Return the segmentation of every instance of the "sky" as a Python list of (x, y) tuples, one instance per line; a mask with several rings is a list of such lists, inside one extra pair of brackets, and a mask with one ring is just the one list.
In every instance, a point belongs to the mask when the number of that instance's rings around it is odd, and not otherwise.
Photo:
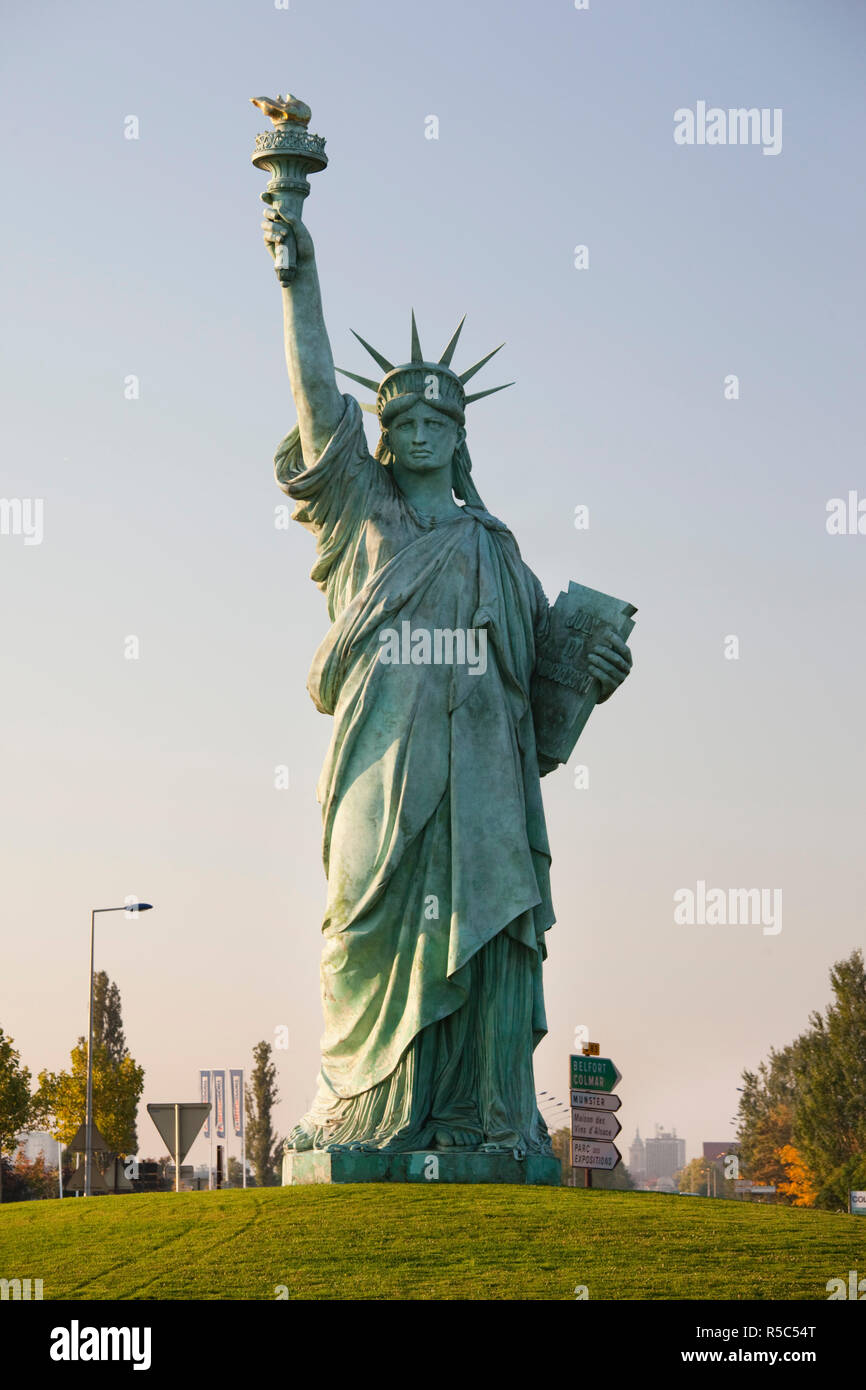
[[(323, 597), (309, 578), (314, 542), (300, 527), (276, 529), (272, 454), (296, 421), (283, 356), (279, 289), (259, 229), (264, 176), (249, 162), (256, 133), (268, 124), (248, 98), (290, 90), (308, 103), (330, 159), (306, 202), (336, 362), (368, 375), (353, 328), (394, 361), (408, 358), (412, 306), (426, 353), (438, 356), (464, 311), (458, 371), (504, 340), (507, 344), (472, 386), (517, 385), (470, 407), (468, 438), (476, 484), (490, 510), (507, 522), (552, 602), (571, 578), (636, 604), (633, 676), (590, 720), (569, 765), (543, 780), (555, 909), (545, 984), (549, 1032), (536, 1053), (537, 1087), (567, 1101), (568, 1057), (581, 1025), (622, 1071), (622, 1141), (675, 1126), (693, 1157), (703, 1141), (732, 1139), (741, 1072), (796, 1036), (829, 1000), (829, 968), (863, 943), (863, 586), (866, 534), (828, 534), (828, 502), (866, 495), (863, 455), (863, 9), (849, 0), (669, 0), (665, 3), (416, 3), (153, 1), (147, 6), (47, 2), (6, 12), (2, 64), (3, 499), (41, 505), (41, 534), (7, 515), (0, 541), (3, 593), (0, 1023), (32, 1071), (61, 1068), (86, 1024), (90, 910), (141, 896), (153, 912), (98, 917), (96, 965), (120, 985), (128, 1046), (147, 1074), (139, 1127), (141, 1157), (164, 1152), (143, 1103), (196, 1099), (199, 1068), (250, 1067), (254, 1043), (279, 1038), (277, 1128), (285, 1134), (311, 1100), (318, 1066), (320, 925), (326, 897), (316, 783), (331, 729), (304, 689), (311, 657), (328, 627)], [(781, 891), (781, 929), (675, 921), (675, 894), (706, 887)], [(676, 144), (674, 113), (699, 106), (774, 111), (781, 144)]]

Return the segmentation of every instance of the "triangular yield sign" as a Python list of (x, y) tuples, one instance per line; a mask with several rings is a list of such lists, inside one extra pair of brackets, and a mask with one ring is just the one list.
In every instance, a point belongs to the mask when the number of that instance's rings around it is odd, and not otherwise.
[[(66, 1147), (67, 1153), (85, 1152), (86, 1144), (86, 1124), (82, 1124)], [(93, 1122), (91, 1137), (92, 1152), (112, 1152), (95, 1124)]]
[[(178, 1164), (182, 1163), (199, 1133), (211, 1109), (210, 1103), (195, 1103), (165, 1104), (153, 1103), (147, 1105), (147, 1111), (164, 1141), (171, 1156)], [(176, 1111), (179, 1134), (179, 1154), (175, 1154), (176, 1130)]]
[[(84, 1191), (86, 1182), (86, 1171), (83, 1165), (71, 1174), (65, 1184), (66, 1192)], [(101, 1172), (94, 1166), (91, 1176), (91, 1190), (93, 1194), (107, 1193), (109, 1189), (105, 1178)]]

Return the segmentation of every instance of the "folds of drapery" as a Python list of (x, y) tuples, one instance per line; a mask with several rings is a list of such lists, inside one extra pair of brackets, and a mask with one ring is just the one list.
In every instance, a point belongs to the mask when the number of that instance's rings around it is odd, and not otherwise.
[[(307, 685), (318, 708), (334, 716), (332, 739), (319, 784), (328, 890), (322, 963), (323, 1075), (336, 1096), (356, 1096), (388, 1078), (419, 1031), (459, 1009), (467, 997), (466, 965), (484, 945), (503, 931), (536, 956), (543, 953), (543, 934), (554, 921), (549, 890), (549, 850), (544, 822), (529, 696), (540, 589), (506, 527), (481, 509), (464, 508), (451, 522), (424, 527), (366, 447), (357, 404), (348, 397), (346, 414), (316, 465), (303, 469), (295, 431), (277, 454), (278, 479), (297, 504), (295, 517), (316, 533), (318, 557), (313, 576), (326, 593), (333, 626), (315, 656)], [(382, 663), (380, 632), (400, 629), (404, 622), (417, 629), (483, 630), (486, 635), (486, 670), (473, 674), (471, 665)], [(539, 969), (535, 969), (533, 1028), (536, 1040), (546, 1031)]]

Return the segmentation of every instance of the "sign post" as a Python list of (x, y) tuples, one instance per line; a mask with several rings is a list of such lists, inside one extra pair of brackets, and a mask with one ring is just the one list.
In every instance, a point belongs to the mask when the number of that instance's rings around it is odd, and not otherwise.
[(613, 1142), (623, 1128), (614, 1114), (621, 1106), (620, 1098), (611, 1094), (621, 1079), (621, 1074), (611, 1059), (600, 1057), (598, 1044), (588, 1042), (581, 1055), (570, 1055), (570, 1075), (572, 1168), (584, 1167), (585, 1173), (585, 1187), (592, 1188), (592, 1169), (612, 1171), (623, 1157)]

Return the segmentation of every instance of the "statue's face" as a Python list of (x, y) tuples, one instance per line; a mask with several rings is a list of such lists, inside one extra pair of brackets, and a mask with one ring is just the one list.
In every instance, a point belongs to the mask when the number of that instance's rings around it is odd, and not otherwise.
[(465, 435), (462, 427), (448, 416), (425, 402), (419, 402), (407, 410), (399, 414), (388, 428), (387, 435), (388, 446), (396, 462), (401, 468), (413, 473), (429, 473), (451, 468), (453, 456), (457, 445)]

